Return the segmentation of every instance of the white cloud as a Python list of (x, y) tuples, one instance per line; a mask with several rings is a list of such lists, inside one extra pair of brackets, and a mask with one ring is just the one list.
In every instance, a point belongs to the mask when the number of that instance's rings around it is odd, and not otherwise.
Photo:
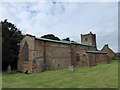
[(42, 2), (51, 1), (64, 2), (118, 2), (120, 0), (0, 0), (3, 2)]
[[(81, 42), (80, 41), (80, 34), (84, 33), (84, 34), (89, 32), (90, 31), (94, 31), (92, 32), (97, 34), (98, 49), (99, 48), (101, 48), (106, 42), (116, 51), (117, 51), (116, 47), (117, 39), (117, 21), (118, 17), (117, 10), (117, 3), (103, 3), (81, 2), (83, 3), (77, 2), (56, 2), (43, 2), (37, 3), (39, 2), (34, 2), (32, 3), (4, 3), (4, 6), (2, 7), (3, 11), (3, 15), (2, 19), (0, 16), (1, 21), (2, 20), (6, 18), (13, 23), (25, 33), (29, 33), (34, 35), (39, 36), (50, 33), (52, 33), (61, 38), (61, 39), (64, 38), (69, 37), (73, 40)], [(109, 36), (110, 38), (113, 33), (115, 35), (111, 37), (109, 41)]]

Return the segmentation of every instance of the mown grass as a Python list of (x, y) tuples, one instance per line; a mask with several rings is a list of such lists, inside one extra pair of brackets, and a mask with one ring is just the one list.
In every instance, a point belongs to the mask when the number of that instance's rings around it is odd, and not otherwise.
[(109, 64), (102, 64), (98, 65), (95, 67), (76, 68), (75, 67), (75, 72), (68, 72), (67, 69), (63, 69), (47, 71), (37, 74), (27, 74), (19, 73), (17, 72), (12, 74), (8, 74), (5, 72), (3, 73), (2, 78), (2, 87), (5, 88), (118, 88), (118, 61), (113, 61)]

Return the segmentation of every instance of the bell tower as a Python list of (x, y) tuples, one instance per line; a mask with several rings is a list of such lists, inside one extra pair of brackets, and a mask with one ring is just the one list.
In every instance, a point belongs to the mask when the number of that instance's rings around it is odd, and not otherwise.
[(81, 34), (81, 43), (92, 45), (96, 46), (96, 34), (94, 34), (91, 32), (87, 34)]

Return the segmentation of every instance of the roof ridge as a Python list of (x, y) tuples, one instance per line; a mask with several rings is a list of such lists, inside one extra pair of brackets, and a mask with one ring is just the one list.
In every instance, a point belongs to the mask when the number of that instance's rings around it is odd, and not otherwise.
[(60, 40), (59, 42), (59, 40), (47, 39), (47, 38), (35, 37), (36, 39), (43, 40), (56, 42), (60, 43), (71, 44), (76, 44), (80, 45), (78, 44), (88, 46), (95, 47), (95, 46), (87, 44), (75, 42), (70, 41), (66, 41), (62, 40), (64, 41)]

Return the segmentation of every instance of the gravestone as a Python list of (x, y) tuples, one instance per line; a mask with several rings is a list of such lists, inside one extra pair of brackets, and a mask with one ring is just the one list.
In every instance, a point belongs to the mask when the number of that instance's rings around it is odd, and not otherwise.
[(74, 70), (73, 66), (68, 66), (68, 71), (70, 72), (74, 72)]
[(11, 68), (11, 66), (9, 65), (7, 70), (8, 74), (11, 74), (12, 73)]

